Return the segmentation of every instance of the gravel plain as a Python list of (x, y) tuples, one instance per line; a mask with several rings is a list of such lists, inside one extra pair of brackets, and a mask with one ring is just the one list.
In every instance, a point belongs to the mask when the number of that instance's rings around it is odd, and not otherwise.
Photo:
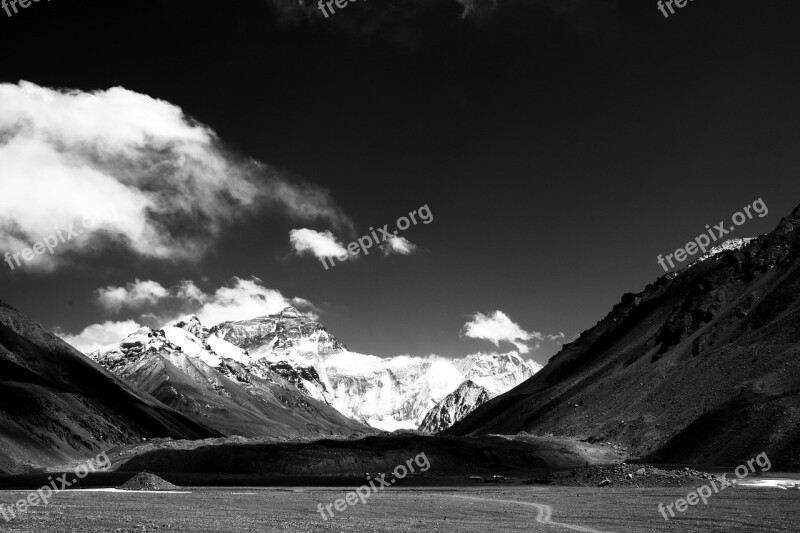
[[(500, 531), (669, 532), (796, 531), (800, 520), (800, 492), (771, 489), (734, 488), (714, 496), (706, 506), (691, 507), (676, 519), (666, 522), (657, 511), (658, 502), (669, 503), (686, 496), (686, 487), (632, 488), (543, 487), (525, 486), (476, 486), (447, 488), (410, 488), (394, 487), (373, 495), (366, 504), (358, 503), (324, 521), (317, 511), (317, 503), (330, 504), (351, 488), (192, 488), (190, 494), (116, 493), (75, 490), (58, 493), (47, 507), (38, 507), (8, 523), (0, 518), (0, 531), (35, 533), (64, 532), (96, 533), (171, 532), (203, 533), (232, 532), (322, 532), (445, 531), (482, 533)], [(7, 505), (28, 495), (24, 492), (1, 491), (0, 502)]]

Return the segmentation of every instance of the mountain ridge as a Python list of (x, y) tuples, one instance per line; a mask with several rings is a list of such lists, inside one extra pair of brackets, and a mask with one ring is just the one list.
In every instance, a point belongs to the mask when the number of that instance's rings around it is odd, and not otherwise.
[(782, 220), (774, 231), (745, 243), (739, 249), (728, 249), (678, 272), (664, 275), (637, 294), (627, 293), (600, 322), (563, 347), (535, 377), (481, 406), (444, 433), (459, 435), (477, 435), (491, 433), (548, 432), (589, 441), (610, 440), (626, 444), (634, 454), (660, 461), (715, 464), (732, 463), (749, 454), (767, 451), (780, 464), (795, 468), (800, 461), (795, 449), (800, 440), (800, 386), (800, 332), (800, 206)]

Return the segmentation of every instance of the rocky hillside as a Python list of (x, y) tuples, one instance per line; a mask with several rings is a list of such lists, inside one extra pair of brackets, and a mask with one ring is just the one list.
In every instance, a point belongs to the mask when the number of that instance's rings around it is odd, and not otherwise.
[(190, 439), (212, 437), (220, 434), (203, 424), (193, 421), (150, 396), (137, 390), (90, 360), (56, 336), (0, 300), (0, 470), (16, 473), (55, 466), (86, 458), (113, 447), (159, 437)]
[(638, 294), (626, 294), (606, 317), (551, 359), (548, 365), (527, 382), (483, 405), (448, 432), (459, 435), (494, 433), (545, 432), (594, 441), (611, 441), (625, 443), (633, 454), (660, 461), (730, 465), (765, 451), (779, 468), (800, 468), (800, 231), (800, 207), (769, 234), (731, 247), (677, 272), (662, 277)]
[(470, 379), (461, 384), (458, 388), (447, 396), (428, 412), (420, 425), (419, 430), (428, 433), (436, 433), (448, 428), (485, 403), (492, 397), (486, 389), (476, 384)]

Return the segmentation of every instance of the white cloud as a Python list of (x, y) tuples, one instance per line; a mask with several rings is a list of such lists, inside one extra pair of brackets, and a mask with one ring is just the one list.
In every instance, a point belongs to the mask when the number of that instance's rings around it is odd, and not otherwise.
[(527, 332), (514, 322), (502, 311), (496, 310), (493, 314), (485, 315), (479, 312), (475, 313), (470, 321), (464, 325), (463, 334), (468, 337), (486, 340), (499, 347), (501, 341), (513, 344), (522, 353), (528, 353), (531, 349), (525, 342), (534, 339), (540, 340), (544, 338), (540, 332)]
[(401, 236), (392, 236), (381, 244), (380, 248), (385, 255), (393, 254), (408, 255), (414, 252), (418, 247), (405, 238)]
[(177, 298), (191, 302), (196, 302), (201, 303), (206, 300), (207, 296), (203, 292), (193, 281), (189, 280), (180, 281), (176, 290), (175, 291)]
[(226, 321), (244, 320), (278, 313), (288, 307), (294, 307), (313, 320), (318, 320), (318, 308), (308, 300), (300, 297), (286, 298), (280, 291), (264, 287), (262, 280), (254, 277), (247, 279), (234, 277), (227, 286), (218, 288), (212, 293), (205, 293), (190, 280), (184, 280), (168, 290), (155, 281), (136, 281), (123, 287), (108, 287), (95, 291), (105, 299), (97, 301), (103, 306), (114, 310), (152, 308), (154, 312), (143, 312), (139, 317), (139, 321), (130, 320), (89, 325), (79, 334), (68, 334), (55, 327), (56, 333), (64, 340), (85, 353), (106, 345), (116, 343), (142, 327), (140, 321), (156, 329), (190, 314), (196, 314), (205, 326), (210, 327)]
[[(51, 254), (45, 254), (26, 264), (27, 269), (52, 270), (69, 261), (72, 254), (95, 253), (114, 240), (141, 257), (168, 260), (197, 259), (217, 241), (222, 230), (234, 219), (267, 206), (295, 220), (322, 220), (336, 228), (352, 231), (352, 225), (325, 190), (297, 180), (292, 181), (263, 164), (234, 157), (223, 148), (212, 130), (186, 117), (178, 106), (121, 88), (94, 92), (58, 91), (23, 82), (17, 84), (0, 84), (0, 178), (4, 187), (0, 199), (0, 249), (17, 252), (54, 233), (54, 228), (74, 227), (82, 231)], [(94, 216), (111, 207), (115, 214), (90, 227), (82, 222), (85, 216)]]
[(88, 353), (110, 344), (116, 343), (142, 327), (140, 324), (133, 320), (127, 320), (118, 322), (107, 321), (101, 324), (96, 324), (88, 326), (81, 332), (75, 335), (72, 335), (61, 332), (56, 329), (56, 333), (66, 342), (84, 353)]
[(190, 314), (196, 314), (206, 326), (212, 326), (224, 321), (249, 319), (280, 312), (287, 307), (295, 307), (311, 318), (318, 319), (319, 310), (311, 301), (300, 297), (288, 298), (277, 290), (264, 287), (262, 280), (254, 277), (247, 279), (235, 277), (225, 286), (218, 288), (213, 293), (206, 293), (190, 280), (183, 280), (173, 287), (165, 288), (158, 282), (137, 280), (122, 287), (110, 286), (96, 290), (98, 304), (108, 311), (136, 310), (142, 312), (138, 320), (157, 327)]
[(160, 283), (153, 281), (141, 281), (137, 279), (132, 283), (128, 283), (126, 287), (120, 287), (110, 286), (96, 290), (97, 300), (100, 305), (107, 310), (114, 312), (118, 312), (124, 308), (139, 308), (148, 305), (152, 305), (169, 296), (169, 292)]
[(348, 252), (330, 231), (320, 232), (311, 229), (304, 228), (290, 230), (290, 242), (294, 249), (298, 255), (309, 253), (318, 258), (349, 256)]
[(231, 286), (218, 288), (213, 294), (207, 295), (202, 305), (194, 312), (204, 325), (211, 326), (227, 321), (248, 319), (277, 313), (290, 306), (297, 306), (302, 307), (302, 303), (306, 302), (313, 307), (307, 300), (291, 300), (282, 295), (279, 291), (264, 287), (261, 280), (257, 278), (245, 279), (233, 278)]

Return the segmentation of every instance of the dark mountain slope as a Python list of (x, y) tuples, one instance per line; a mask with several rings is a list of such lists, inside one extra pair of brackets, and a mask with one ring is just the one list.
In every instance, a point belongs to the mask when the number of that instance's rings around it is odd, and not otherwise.
[(0, 300), (0, 469), (11, 472), (54, 466), (83, 459), (114, 446), (139, 441), (143, 438), (162, 437), (193, 439), (220, 435), (206, 427), (190, 420), (144, 393), (137, 391), (90, 360), (54, 335)]
[(628, 445), (633, 453), (664, 461), (731, 464), (766, 450), (774, 463), (786, 468), (800, 468), (800, 301), (800, 207), (769, 234), (754, 240), (739, 250), (726, 250), (677, 273), (667, 274), (638, 294), (626, 294), (605, 318), (556, 355), (543, 370), (518, 387), (484, 405), (446, 433), (465, 435), (490, 433), (547, 432), (585, 439), (618, 441)]

